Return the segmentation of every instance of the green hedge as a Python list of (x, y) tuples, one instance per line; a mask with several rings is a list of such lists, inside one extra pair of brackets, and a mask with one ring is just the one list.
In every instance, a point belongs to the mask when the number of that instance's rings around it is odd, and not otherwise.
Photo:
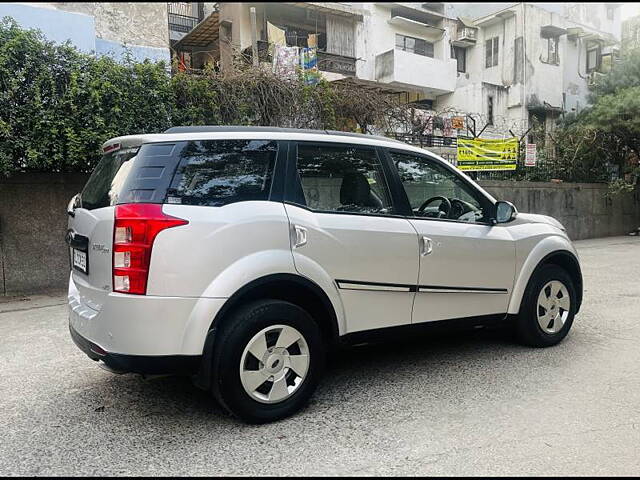
[(372, 99), (366, 105), (345, 89), (342, 95), (324, 81), (315, 86), (307, 86), (301, 77), (293, 81), (279, 79), (269, 72), (239, 67), (231, 74), (224, 75), (211, 71), (198, 75), (181, 73), (171, 76), (169, 66), (162, 62), (134, 62), (130, 56), (120, 63), (109, 57), (98, 57), (80, 52), (68, 43), (62, 45), (47, 41), (39, 31), (21, 29), (14, 20), (7, 17), (0, 21), (0, 176), (22, 171), (67, 172), (90, 172), (100, 157), (100, 147), (106, 140), (121, 135), (160, 132), (173, 125), (233, 124), (286, 126), (309, 128), (338, 128), (335, 112), (341, 110), (371, 120), (376, 112), (372, 105), (385, 105)]
[(12, 19), (4, 18), (0, 24), (0, 175), (29, 170), (61, 172), (77, 171), (86, 172), (91, 170), (98, 158), (101, 144), (109, 138), (134, 132), (158, 132), (170, 126), (173, 106), (171, 84), (164, 64), (147, 62), (137, 63), (130, 61), (120, 64), (108, 57), (97, 58), (80, 52), (68, 44), (59, 45), (46, 41), (39, 31), (20, 29)]

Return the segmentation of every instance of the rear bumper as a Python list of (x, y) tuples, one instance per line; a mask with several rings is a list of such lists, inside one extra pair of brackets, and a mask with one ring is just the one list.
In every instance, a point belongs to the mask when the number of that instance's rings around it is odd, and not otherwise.
[(143, 355), (130, 355), (118, 354), (107, 352), (81, 335), (69, 324), (70, 335), (76, 346), (90, 358), (95, 361), (103, 362), (108, 368), (116, 373), (135, 373), (152, 375), (155, 374), (182, 374), (189, 375), (197, 373), (201, 363), (202, 357), (197, 355), (141, 356)]
[(227, 299), (207, 298), (162, 297), (154, 296), (130, 295), (95, 290), (81, 278), (75, 279), (73, 274), (70, 278), (68, 295), (69, 307), (69, 326), (79, 335), (97, 347), (98, 351), (105, 351), (111, 354), (126, 357), (189, 357), (202, 355), (206, 337), (216, 314)]

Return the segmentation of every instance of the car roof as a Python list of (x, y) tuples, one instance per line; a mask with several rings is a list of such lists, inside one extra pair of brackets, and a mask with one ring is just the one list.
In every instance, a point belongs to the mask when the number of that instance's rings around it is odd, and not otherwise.
[(162, 133), (130, 135), (112, 138), (103, 144), (103, 150), (115, 144), (120, 144), (120, 148), (136, 147), (146, 143), (152, 143), (197, 140), (236, 139), (289, 140), (346, 143), (366, 145), (385, 146), (391, 148), (405, 149), (424, 153), (425, 150), (388, 137), (339, 131), (302, 129), (271, 127), (223, 126), (178, 126), (169, 129)]

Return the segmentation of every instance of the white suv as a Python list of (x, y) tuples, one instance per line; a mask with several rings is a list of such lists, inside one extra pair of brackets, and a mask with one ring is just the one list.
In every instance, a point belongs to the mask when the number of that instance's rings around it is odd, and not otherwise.
[(104, 143), (104, 156), (83, 189), (68, 206), (71, 274), (69, 283), (70, 331), (75, 342), (88, 356), (114, 372), (190, 374), (199, 387), (210, 389), (221, 404), (247, 422), (265, 422), (291, 415), (307, 402), (320, 379), (327, 351), (338, 343), (363, 342), (364, 338), (437, 325), (477, 326), (492, 323), (512, 325), (523, 343), (540, 347), (555, 345), (567, 335), (582, 299), (582, 278), (577, 254), (562, 225), (550, 217), (518, 213), (509, 202), (499, 202), (446, 161), (424, 150), (382, 137), (335, 132), (249, 127), (175, 127), (164, 133), (119, 137)]

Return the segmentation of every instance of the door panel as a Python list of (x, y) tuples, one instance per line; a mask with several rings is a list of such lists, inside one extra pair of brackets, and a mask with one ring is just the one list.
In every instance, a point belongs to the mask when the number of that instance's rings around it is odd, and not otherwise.
[(421, 247), (419, 282), (414, 305), (413, 318), (414, 323), (475, 316), (506, 313), (514, 281), (515, 265), (515, 245), (506, 229), (494, 226), (419, 219), (410, 220), (420, 237), (426, 237), (432, 241), (432, 252), (424, 255)]
[(404, 190), (410, 222), (417, 232), (420, 249), (419, 261), (420, 267), (418, 285), (412, 317), (414, 323), (506, 313), (514, 281), (515, 265), (515, 244), (507, 229), (491, 225), (492, 203), (456, 170), (444, 162), (429, 156), (392, 150), (388, 152)]
[[(406, 219), (390, 217), (372, 217), (359, 215), (320, 213), (287, 203), (286, 209), (292, 228), (292, 249), (295, 266), (299, 273), (312, 279), (324, 271), (333, 279), (344, 306), (347, 330), (349, 332), (407, 324), (411, 322), (411, 309), (418, 272), (418, 245), (415, 231)], [(306, 229), (306, 244), (295, 247), (295, 226)]]

